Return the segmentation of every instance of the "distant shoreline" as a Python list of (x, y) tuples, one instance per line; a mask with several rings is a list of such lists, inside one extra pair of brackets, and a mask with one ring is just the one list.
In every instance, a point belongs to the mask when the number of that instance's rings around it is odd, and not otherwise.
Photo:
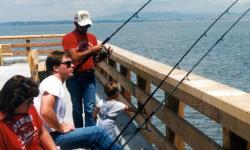
[[(6, 25), (10, 26), (25, 25), (58, 25), (62, 24), (60, 25), (67, 24), (72, 24), (73, 21), (15, 21), (13, 22), (4, 22), (0, 23), (0, 26)], [(108, 23), (123, 22), (122, 20), (106, 20), (102, 21), (93, 21), (96, 23)]]
[[(6, 22), (0, 23), (0, 26), (22, 26), (39, 25), (57, 25), (72, 24), (73, 21), (26, 21), (18, 21), (14, 22)], [(173, 19), (169, 20), (135, 20), (130, 22), (167, 22), (176, 21), (180, 22), (191, 21), (209, 21), (214, 19), (201, 19), (193, 20), (189, 19), (184, 20)], [(92, 21), (95, 23), (122, 23), (126, 20), (99, 20), (97, 21)], [(232, 19), (225, 19), (222, 21), (235, 21)], [(242, 21), (250, 21), (250, 19), (242, 19)]]
[[(156, 22), (177, 21), (207, 21), (216, 19), (219, 15), (221, 13), (212, 13), (188, 14), (176, 12), (144, 12), (139, 15), (139, 18), (135, 18), (130, 21), (133, 22)], [(0, 22), (0, 26), (17, 26), (36, 25), (55, 25), (72, 24), (73, 20), (57, 20), (53, 21), (51, 20), (49, 21), (12, 21)], [(130, 17), (132, 13), (130, 12), (125, 12), (127, 13), (122, 13), (104, 17), (101, 17), (93, 18), (94, 23), (120, 23), (125, 21)], [(224, 17), (220, 19), (222, 20), (231, 21), (231, 20), (235, 20), (242, 14), (240, 13), (233, 13), (233, 12), (228, 15), (222, 16)], [(250, 20), (250, 13), (243, 18), (243, 20), (248, 21)]]

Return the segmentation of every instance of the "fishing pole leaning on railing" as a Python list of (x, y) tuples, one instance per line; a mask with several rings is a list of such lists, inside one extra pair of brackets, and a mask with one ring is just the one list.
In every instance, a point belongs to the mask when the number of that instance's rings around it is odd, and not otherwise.
[(153, 96), (166, 80), (175, 69), (178, 68), (180, 63), (193, 48), (202, 38), (206, 36), (207, 32), (221, 19), (221, 17), (225, 15), (239, 0), (236, 0), (222, 13), (215, 19), (212, 23), (198, 38), (185, 53), (174, 66), (170, 71), (164, 78), (151, 94), (145, 101), (143, 104), (141, 104), (138, 110), (130, 120), (125, 126), (121, 132), (118, 135), (115, 139), (113, 143), (111, 145), (109, 149), (113, 146), (113, 145), (120, 137), (121, 136), (136, 117), (144, 108), (144, 107), (150, 100)]
[[(108, 41), (110, 41), (111, 38), (125, 26), (132, 18), (137, 17), (138, 19), (138, 13), (152, 1), (153, 0), (150, 0), (148, 1), (141, 7), (129, 18), (119, 27), (108, 37), (101, 43), (101, 45), (105, 45)], [(95, 59), (99, 60), (103, 60), (102, 59), (107, 57), (111, 55), (111, 53), (105, 49), (102, 49), (95, 57)], [(83, 58), (80, 63), (75, 66), (75, 70), (77, 70), (77, 68), (79, 68), (82, 64), (86, 62), (86, 60), (90, 57), (85, 57), (87, 58)]]
[(211, 46), (208, 50), (198, 61), (186, 74), (180, 81), (166, 97), (154, 110), (150, 113), (144, 121), (137, 129), (133, 134), (122, 146), (123, 147), (130, 142), (133, 137), (145, 126), (150, 119), (164, 104), (173, 94), (177, 89), (180, 85), (188, 76), (200, 63), (216, 46), (217, 45), (221, 42), (231, 29), (250, 11), (250, 8), (249, 8), (235, 21), (223, 35)]

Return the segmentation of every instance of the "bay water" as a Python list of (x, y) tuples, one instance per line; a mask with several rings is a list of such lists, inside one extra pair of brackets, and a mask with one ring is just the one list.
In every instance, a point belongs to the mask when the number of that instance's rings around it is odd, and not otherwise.
[[(110, 43), (133, 52), (158, 61), (173, 66), (201, 34), (211, 24), (213, 20), (204, 20), (202, 21), (176, 21), (154, 22), (133, 22), (128, 24), (111, 39)], [(219, 43), (215, 49), (208, 55), (194, 71), (194, 72), (205, 77), (244, 91), (249, 93), (250, 91), (250, 37), (250, 21), (245, 20), (240, 22), (225, 37), (223, 41)], [(194, 48), (184, 60), (180, 64), (180, 69), (189, 70), (194, 64), (218, 39), (233, 23), (233, 21), (226, 21), (224, 20), (215, 25), (199, 43)], [(53, 34), (58, 34), (70, 32), (74, 29), (73, 22), (72, 24), (40, 25), (18, 25), (0, 26), (0, 36), (5, 35), (18, 35)], [(222, 145), (222, 130), (219, 125), (189, 107), (186, 107), (185, 112), (185, 119), (192, 124), (197, 127), (207, 135), (218, 143)], [(99, 40), (103, 40), (116, 30), (122, 23), (95, 23), (89, 30), (97, 36)], [(159, 99), (163, 99), (163, 93), (159, 92), (154, 96)], [(164, 134), (165, 132), (164, 125), (158, 125)], [(159, 121), (155, 118), (154, 124), (159, 124)]]

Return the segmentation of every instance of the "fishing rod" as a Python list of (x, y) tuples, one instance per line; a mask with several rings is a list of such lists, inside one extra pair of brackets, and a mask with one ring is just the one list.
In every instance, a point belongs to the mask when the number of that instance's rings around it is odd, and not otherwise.
[[(141, 7), (129, 18), (118, 28), (108, 37), (101, 43), (101, 45), (105, 45), (108, 41), (110, 41), (112, 37), (124, 27), (130, 20), (136, 16), (137, 17), (138, 17), (138, 13), (152, 1), (153, 0), (150, 0), (148, 1)], [(111, 55), (111, 53), (105, 49), (101, 50), (95, 57), (95, 59), (99, 60), (105, 58), (110, 55)], [(90, 57), (86, 57), (84, 58), (83, 58), (81, 62), (75, 66), (75, 70), (76, 70)]]
[(146, 6), (152, 1), (150, 0), (146, 3), (137, 11), (129, 18), (114, 32), (101, 43), (103, 45), (107, 43), (116, 33), (120, 31), (120, 29), (122, 29), (133, 17), (138, 16), (138, 13)]
[(214, 47), (220, 43), (232, 28), (250, 11), (250, 8), (248, 8), (230, 27), (218, 40), (214, 43), (202, 57), (198, 61), (186, 74), (181, 80), (167, 96), (164, 101), (161, 102), (151, 113), (137, 129), (131, 137), (126, 141), (122, 147), (123, 147), (130, 142), (133, 137), (143, 128), (143, 126), (147, 124), (147, 123), (150, 119), (160, 108), (173, 94), (177, 89), (179, 86), (188, 76), (200, 63), (214, 48)]
[(134, 115), (123, 129), (115, 139), (113, 143), (111, 144), (110, 149), (113, 145), (120, 137), (126, 129), (132, 122), (138, 114), (142, 111), (144, 107), (150, 100), (157, 91), (166, 80), (173, 71), (178, 67), (180, 63), (193, 48), (207, 33), (214, 25), (215, 24), (220, 20), (220, 18), (226, 14), (239, 0), (235, 0), (223, 13), (221, 13), (217, 19), (213, 21), (211, 25), (205, 30), (191, 46), (179, 60), (170, 71), (164, 78), (151, 94), (139, 108), (137, 112)]

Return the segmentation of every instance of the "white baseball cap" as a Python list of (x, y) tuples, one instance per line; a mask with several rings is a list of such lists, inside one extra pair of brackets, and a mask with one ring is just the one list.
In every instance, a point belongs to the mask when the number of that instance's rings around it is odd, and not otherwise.
[(79, 10), (81, 11), (78, 11), (74, 17), (74, 20), (81, 26), (92, 25), (92, 21), (88, 12), (83, 10)]

